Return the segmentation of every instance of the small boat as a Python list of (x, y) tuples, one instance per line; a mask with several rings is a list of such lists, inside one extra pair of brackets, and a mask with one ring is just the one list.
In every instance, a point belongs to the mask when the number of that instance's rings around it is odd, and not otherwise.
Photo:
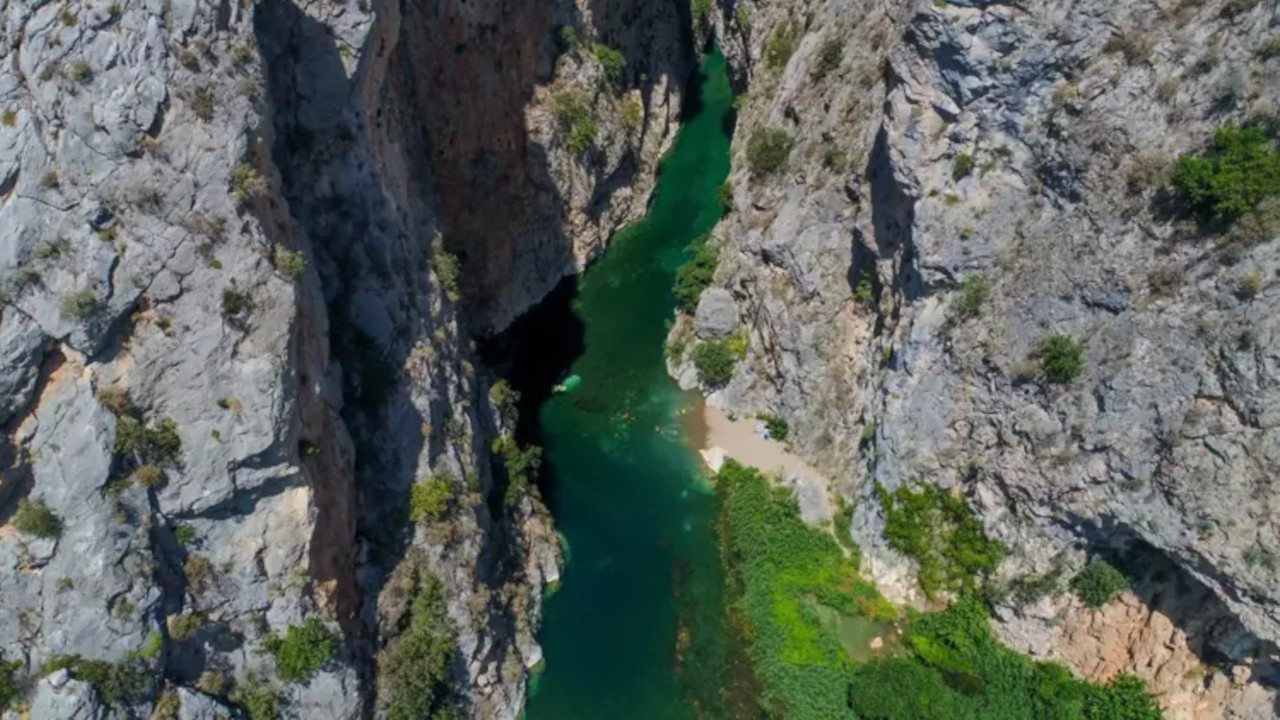
[(562, 382), (556, 385), (552, 388), (553, 393), (560, 393), (569, 392), (576, 388), (581, 382), (581, 377), (577, 375), (571, 375)]

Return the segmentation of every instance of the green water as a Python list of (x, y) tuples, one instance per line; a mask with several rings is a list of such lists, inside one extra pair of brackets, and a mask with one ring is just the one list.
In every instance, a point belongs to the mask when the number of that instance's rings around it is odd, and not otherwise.
[(548, 600), (539, 638), (546, 655), (545, 671), (536, 679), (526, 711), (530, 720), (663, 719), (732, 716), (739, 697), (747, 695), (724, 612), (724, 578), (715, 537), (716, 500), (705, 483), (686, 431), (694, 398), (680, 391), (664, 372), (665, 323), (673, 316), (672, 283), (690, 241), (710, 230), (722, 213), (715, 194), (728, 172), (732, 98), (721, 55), (706, 57), (673, 149), (663, 164), (654, 200), (646, 219), (615, 236), (606, 255), (583, 274), (572, 307), (581, 325), (583, 349), (568, 371), (583, 378), (575, 391), (550, 397), (538, 410), (538, 436), (545, 449), (544, 485), (552, 513), (570, 548), (560, 590)]

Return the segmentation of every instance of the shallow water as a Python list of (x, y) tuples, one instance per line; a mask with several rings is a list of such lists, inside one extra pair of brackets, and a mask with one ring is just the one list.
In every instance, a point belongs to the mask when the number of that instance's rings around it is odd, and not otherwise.
[[(548, 600), (539, 639), (546, 653), (546, 669), (536, 678), (526, 712), (530, 720), (737, 717), (751, 691), (724, 609), (725, 587), (715, 533), (716, 505), (687, 438), (694, 397), (680, 391), (664, 372), (663, 351), (666, 326), (673, 313), (672, 283), (690, 242), (711, 229), (722, 213), (715, 192), (728, 173), (732, 101), (723, 59), (717, 52), (704, 60), (673, 149), (663, 163), (654, 200), (646, 219), (615, 236), (607, 253), (581, 276), (572, 305), (573, 317), (557, 322), (543, 318), (544, 342), (555, 342), (555, 333), (581, 333), (581, 353), (567, 370), (583, 379), (574, 391), (549, 397), (538, 409), (535, 437), (546, 449), (542, 486), (557, 525), (569, 544), (569, 558), (559, 590)], [(521, 355), (533, 353), (526, 328)]]

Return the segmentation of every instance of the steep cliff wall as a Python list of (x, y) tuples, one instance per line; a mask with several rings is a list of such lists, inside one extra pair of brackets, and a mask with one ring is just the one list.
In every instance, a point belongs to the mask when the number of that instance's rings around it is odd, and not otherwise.
[[(1189, 687), (1205, 715), (1180, 706), (1176, 717), (1273, 716), (1272, 692), (1244, 680), (1274, 686), (1271, 658), (1280, 633), (1274, 505), (1277, 433), (1270, 412), (1275, 375), (1276, 226), (1244, 244), (1197, 230), (1163, 186), (1179, 153), (1204, 151), (1222, 123), (1275, 119), (1280, 64), (1272, 48), (1280, 14), (1267, 2), (1170, 2), (1130, 5), (1084, 1), (1040, 7), (972, 2), (743, 2), (711, 9), (701, 26), (721, 38), (746, 94), (735, 139), (731, 213), (714, 234), (720, 257), (714, 285), (727, 291), (747, 342), (733, 379), (710, 400), (739, 412), (772, 410), (788, 417), (794, 445), (828, 473), (839, 493), (856, 505), (852, 533), (868, 551), (869, 569), (903, 600), (914, 592), (904, 560), (885, 548), (873, 486), (926, 481), (962, 494), (1013, 554), (1002, 567), (1003, 580), (1078, 568), (1087, 552), (1126, 546), (1170, 558), (1177, 584), (1139, 583), (1140, 596), (1171, 618), (1215, 618), (1183, 627), (1207, 673), (1188, 680), (1137, 650), (1128, 663), (1166, 691)], [(1001, 609), (1008, 640), (1041, 654), (1071, 654), (1042, 642), (1065, 620), (1063, 601), (1050, 607)], [(1052, 333), (1083, 342), (1083, 372), (1071, 383), (1053, 384), (1040, 375), (1035, 350)], [(751, 139), (768, 129), (779, 130), (789, 150), (784, 168), (752, 167)], [(701, 333), (710, 340), (725, 292), (703, 294)], [(690, 342), (671, 368), (687, 385), (698, 384)], [(964, 282), (984, 288), (976, 311), (963, 307)], [(672, 337), (699, 331), (684, 317)], [(1217, 680), (1236, 688), (1214, 696)]]
[[(609, 4), (608, 8), (560, 3), (263, 2), (252, 4), (176, 1), (114, 4), (17, 2), (6, 5), (0, 72), (0, 248), (3, 462), (0, 491), (0, 700), (37, 717), (176, 715), (195, 718), (242, 709), (259, 716), (359, 718), (410, 695), (418, 708), (459, 707), (473, 717), (514, 717), (522, 704), (526, 670), (541, 658), (534, 636), (543, 586), (558, 574), (558, 546), (538, 498), (516, 492), (490, 442), (510, 432), (511, 419), (493, 408), (471, 334), (501, 326), (598, 251), (611, 229), (642, 212), (657, 160), (673, 133), (686, 58), (686, 23), (673, 3)], [(406, 678), (395, 673), (410, 644), (443, 659), (443, 669)], [(590, 133), (564, 107), (585, 96)]]

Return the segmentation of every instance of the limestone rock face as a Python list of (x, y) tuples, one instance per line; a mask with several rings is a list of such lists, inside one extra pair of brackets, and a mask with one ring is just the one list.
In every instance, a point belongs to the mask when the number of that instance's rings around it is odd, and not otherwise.
[[(904, 601), (913, 593), (905, 560), (884, 547), (873, 483), (930, 482), (961, 494), (1011, 552), (1001, 578), (1079, 568), (1087, 552), (1131, 546), (1170, 559), (1173, 574), (1223, 603), (1225, 617), (1205, 653), (1222, 660), (1214, 679), (1249, 665), (1266, 698), (1276, 683), (1267, 663), (1280, 639), (1280, 538), (1274, 512), (1280, 433), (1275, 422), (1280, 251), (1274, 236), (1244, 248), (1226, 247), (1171, 211), (1167, 172), (1180, 153), (1204, 150), (1222, 123), (1275, 119), (1280, 96), (1280, 60), (1261, 50), (1280, 22), (1272, 4), (1216, 2), (1131, 5), (1101, 2), (1018, 6), (973, 2), (880, 2), (876, 0), (761, 1), (717, 7), (700, 24), (726, 51), (736, 84), (748, 93), (738, 114), (731, 179), (733, 210), (714, 232), (721, 248), (715, 285), (733, 294), (749, 347), (730, 384), (710, 400), (740, 413), (777, 410), (789, 420), (794, 446), (835, 480), (835, 490), (855, 504), (854, 535), (866, 550), (864, 567)], [(1046, 382), (1034, 355), (1049, 334), (1068, 335), (1083, 344), (1083, 373), (1068, 385)], [(785, 165), (769, 173), (752, 167), (751, 137), (768, 129), (784, 132), (791, 146)], [(1222, 702), (1243, 718), (1273, 712), (1266, 700), (1244, 692)], [(960, 312), (961, 282), (976, 277), (986, 288), (979, 312)], [(686, 382), (693, 343), (681, 336), (686, 358), (672, 362), (672, 373)]]
[(738, 315), (732, 294), (723, 288), (710, 288), (702, 294), (696, 309), (695, 318), (695, 327), (699, 337), (710, 339), (721, 339), (731, 334), (738, 327)]
[[(559, 550), (549, 518), (537, 497), (520, 498), (494, 514), (487, 500), (498, 475), (489, 442), (512, 428), (493, 412), (471, 337), (501, 327), (600, 250), (610, 231), (643, 213), (659, 156), (673, 137), (688, 57), (677, 3), (468, 2), (170, 1), (46, 3), (14, 0), (0, 21), (0, 366), (0, 660), (17, 663), (32, 717), (140, 717), (161, 706), (185, 719), (237, 715), (250, 692), (273, 696), (283, 718), (355, 718), (390, 701), (374, 671), (376, 656), (395, 645), (413, 597), (429, 576), (440, 583), (456, 638), (451, 699), (473, 718), (513, 718), (522, 706), (527, 670), (542, 658), (534, 637), (544, 585), (559, 578)], [(311, 618), (338, 638), (331, 660), (298, 682), (280, 680), (268, 640)], [(408, 517), (410, 488), (431, 475), (449, 484), (446, 513), (414, 524)], [(142, 680), (126, 697), (106, 696), (82, 663), (107, 663)], [(591, 131), (573, 134), (564, 100), (585, 97)], [(598, 42), (622, 53), (624, 67), (605, 70)]]

